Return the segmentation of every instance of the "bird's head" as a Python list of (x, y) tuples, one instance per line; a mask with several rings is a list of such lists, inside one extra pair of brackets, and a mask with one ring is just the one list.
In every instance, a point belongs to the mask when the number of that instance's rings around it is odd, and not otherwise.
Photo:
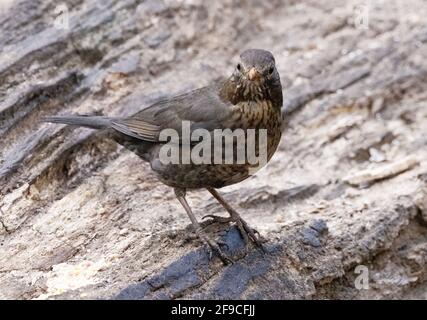
[(260, 49), (247, 49), (241, 55), (231, 78), (234, 89), (234, 95), (238, 101), (246, 100), (265, 99), (271, 98), (271, 94), (280, 95), (281, 97), (281, 89), (280, 77), (276, 67), (274, 56), (268, 51)]
[(248, 49), (243, 52), (240, 56), (239, 62), (237, 64), (236, 69), (234, 75), (241, 80), (255, 82), (265, 82), (269, 80), (279, 79), (279, 75), (276, 69), (274, 56), (268, 51), (260, 49)]

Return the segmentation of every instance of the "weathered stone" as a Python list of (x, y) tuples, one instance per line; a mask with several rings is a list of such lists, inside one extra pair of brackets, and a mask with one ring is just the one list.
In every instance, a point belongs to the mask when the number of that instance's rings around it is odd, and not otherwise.
[[(422, 0), (415, 0), (406, 6), (402, 0), (370, 10), (368, 30), (355, 25), (355, 6), (361, 5), (359, 0), (318, 2), (312, 1), (189, 1), (84, 0), (67, 2), (70, 15), (68, 28), (57, 28), (54, 1), (40, 3), (26, 0), (0, 5), (0, 298), (147, 299), (201, 298), (206, 299), (416, 298), (426, 299), (427, 191), (427, 30), (424, 22), (427, 8)], [(46, 115), (74, 113), (129, 115), (157, 100), (204, 85), (232, 72), (237, 54), (245, 47), (265, 48), (274, 52), (284, 88), (284, 135), (279, 149), (267, 167), (243, 183), (221, 190), (251, 225), (267, 240), (264, 254), (251, 246), (247, 252), (236, 228), (217, 224), (205, 228), (210, 235), (224, 240), (236, 264), (225, 268), (192, 234), (189, 221), (171, 189), (158, 182), (148, 165), (131, 153), (90, 130), (43, 124), (39, 120)], [(206, 191), (189, 192), (189, 200), (197, 215), (226, 214)], [(369, 289), (358, 290), (355, 285), (360, 267), (369, 270)], [(344, 183), (349, 173), (356, 174), (356, 183)], [(409, 165), (395, 166), (402, 159), (417, 159)]]

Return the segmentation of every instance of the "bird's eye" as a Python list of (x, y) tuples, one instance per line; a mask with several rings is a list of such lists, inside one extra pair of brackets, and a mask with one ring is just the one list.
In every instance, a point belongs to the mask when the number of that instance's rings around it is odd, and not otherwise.
[(274, 71), (274, 67), (272, 66), (271, 66), (268, 71), (269, 74), (271, 75)]
[(242, 67), (240, 63), (238, 63), (237, 66), (237, 70), (240, 71), (241, 71)]

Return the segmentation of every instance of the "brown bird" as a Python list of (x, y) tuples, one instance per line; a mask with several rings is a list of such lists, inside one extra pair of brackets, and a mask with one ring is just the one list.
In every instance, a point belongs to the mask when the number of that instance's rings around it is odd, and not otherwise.
[[(214, 161), (214, 154), (230, 146), (236, 147), (239, 142), (235, 139), (222, 142), (210, 155), (203, 150), (202, 154), (213, 161), (203, 162), (195, 161), (191, 156), (189, 162), (184, 162), (182, 157), (179, 162), (164, 161), (163, 149), (167, 144), (170, 148), (169, 154), (173, 152), (173, 148), (181, 154), (186, 150), (191, 152), (195, 150), (198, 142), (184, 138), (184, 122), (188, 122), (190, 134), (205, 130), (212, 138), (218, 129), (243, 130), (245, 139), (240, 149), (249, 150), (249, 128), (255, 132), (255, 152), (259, 157), (264, 151), (268, 162), (278, 147), (281, 136), (281, 128), (282, 88), (274, 57), (270, 52), (258, 49), (251, 49), (243, 52), (232, 76), (208, 86), (156, 103), (127, 118), (112, 118), (101, 116), (84, 116), (80, 115), (47, 117), (44, 121), (106, 130), (113, 139), (150, 163), (152, 169), (163, 183), (174, 188), (176, 196), (186, 211), (199, 238), (218, 254), (224, 263), (232, 262), (221, 250), (219, 243), (212, 240), (201, 227), (185, 198), (186, 190), (206, 188), (230, 214), (229, 218), (208, 215), (212, 222), (230, 222), (235, 223), (245, 241), (251, 241), (262, 249), (262, 244), (257, 234), (223, 198), (215, 189), (243, 181), (261, 166), (249, 161), (247, 153), (242, 161), (238, 162), (236, 148), (233, 149), (231, 162), (225, 162), (222, 154), (220, 162)], [(164, 140), (161, 134), (167, 129), (177, 131), (178, 141), (173, 142)], [(262, 149), (260, 133), (266, 132), (266, 149)], [(212, 141), (208, 146), (214, 146)]]

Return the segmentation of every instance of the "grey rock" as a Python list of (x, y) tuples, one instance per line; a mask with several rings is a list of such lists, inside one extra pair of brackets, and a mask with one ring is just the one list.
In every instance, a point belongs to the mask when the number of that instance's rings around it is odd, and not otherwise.
[(321, 243), (318, 237), (319, 235), (318, 231), (315, 230), (310, 227), (306, 228), (304, 228), (301, 233), (303, 237), (303, 242), (310, 245), (314, 247), (320, 247), (321, 245)]
[[(426, 129), (427, 55), (425, 18), (427, 8), (422, 0), (413, 0), (412, 7), (396, 18), (392, 5), (373, 10), (370, 30), (360, 30), (349, 22), (354, 21), (354, 8), (360, 1), (352, 0), (345, 6), (338, 0), (321, 2), (322, 10), (310, 1), (289, 2), (285, 1), (248, 3), (225, 0), (221, 2), (191, 1), (84, 0), (67, 2), (72, 13), (69, 29), (57, 30), (53, 24), (55, 2), (22, 0), (3, 7), (0, 23), (0, 298), (7, 299), (187, 299), (191, 298), (252, 299), (426, 299), (426, 254), (427, 170)], [(148, 166), (103, 136), (88, 130), (43, 124), (38, 120), (47, 115), (78, 113), (118, 116), (129, 115), (157, 100), (205, 85), (231, 72), (238, 52), (251, 46), (273, 51), (284, 85), (284, 132), (280, 148), (267, 167), (243, 183), (221, 190), (252, 227), (256, 228), (266, 240), (264, 254), (250, 246), (247, 251), (236, 228), (223, 224), (205, 228), (211, 236), (225, 241), (236, 264), (225, 267), (196, 240), (189, 240), (189, 221), (170, 189), (158, 182)], [(418, 165), (383, 179), (375, 180), (364, 188), (343, 183), (344, 177), (401, 160), (410, 155), (416, 157)], [(189, 192), (190, 201), (197, 215), (225, 213), (207, 192)], [(354, 288), (355, 268), (360, 265), (368, 266), (371, 277), (368, 291)], [(381, 163), (370, 162), (372, 147), (385, 156)]]

